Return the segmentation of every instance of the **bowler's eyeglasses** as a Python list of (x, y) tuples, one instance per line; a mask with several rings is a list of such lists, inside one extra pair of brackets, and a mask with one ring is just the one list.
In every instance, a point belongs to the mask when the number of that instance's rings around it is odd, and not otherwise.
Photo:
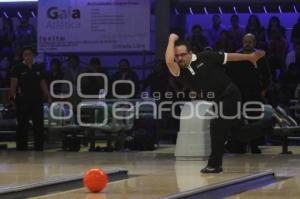
[(175, 54), (176, 59), (177, 58), (180, 57), (184, 57), (188, 55), (190, 53), (182, 53), (178, 54)]

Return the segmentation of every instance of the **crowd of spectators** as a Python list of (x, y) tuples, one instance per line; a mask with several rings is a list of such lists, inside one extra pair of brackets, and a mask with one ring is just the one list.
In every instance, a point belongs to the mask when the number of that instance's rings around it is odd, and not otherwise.
[[(295, 89), (300, 82), (300, 16), (297, 22), (293, 27), (291, 31), (290, 39), (288, 39), (286, 28), (282, 25), (280, 20), (277, 16), (273, 16), (270, 18), (266, 27), (263, 26), (258, 16), (254, 15), (250, 15), (246, 24), (244, 25), (240, 24), (239, 16), (235, 14), (230, 17), (230, 27), (226, 27), (222, 23), (220, 15), (214, 15), (212, 18), (212, 25), (208, 30), (204, 31), (201, 24), (194, 24), (190, 33), (180, 34), (190, 42), (193, 52), (198, 53), (204, 50), (210, 49), (211, 50), (229, 52), (240, 52), (242, 48), (242, 41), (244, 36), (249, 33), (253, 34), (256, 39), (256, 49), (261, 49), (266, 51), (266, 57), (271, 72), (272, 82), (268, 89), (269, 102), (274, 105), (279, 104), (287, 105), (289, 100), (292, 99), (297, 98)], [(293, 49), (290, 52), (289, 49)]]
[[(197, 53), (206, 50), (210, 50), (230, 52), (238, 52), (242, 47), (244, 34), (250, 33), (254, 35), (256, 39), (256, 48), (265, 50), (267, 53), (266, 57), (270, 68), (272, 79), (272, 83), (268, 90), (268, 95), (273, 104), (284, 103), (288, 103), (289, 99), (295, 98), (295, 90), (300, 81), (300, 17), (291, 32), (290, 41), (288, 41), (286, 28), (281, 23), (280, 19), (275, 16), (271, 17), (266, 28), (262, 25), (259, 18), (255, 15), (250, 15), (247, 24), (241, 26), (238, 14), (230, 17), (230, 27), (225, 27), (219, 15), (212, 16), (212, 26), (208, 30), (204, 31), (201, 24), (194, 25), (191, 32), (184, 35), (185, 39), (189, 41), (192, 47), (193, 52)], [(139, 97), (142, 91), (147, 90), (151, 92), (164, 92), (168, 91), (177, 92), (184, 89), (176, 80), (169, 76), (168, 72), (165, 68), (163, 61), (156, 62), (153, 70), (146, 79), (140, 79), (138, 73), (130, 65), (129, 59), (125, 58), (120, 60), (118, 65), (113, 73), (108, 73), (108, 68), (102, 66), (100, 57), (92, 57), (86, 65), (80, 61), (80, 57), (76, 55), (70, 55), (66, 61), (55, 57), (50, 62), (47, 73), (47, 79), (48, 85), (54, 80), (64, 79), (71, 81), (75, 89), (78, 75), (84, 72), (92, 73), (97, 72), (108, 74), (110, 85), (115, 81), (120, 80), (131, 80), (135, 86), (135, 90), (134, 97)], [(18, 26), (14, 28), (12, 18), (3, 18), (3, 24), (0, 30), (0, 87), (9, 87), (10, 69), (14, 64), (20, 61), (20, 54), (22, 47), (30, 45), (36, 46), (37, 35), (34, 26), (30, 24), (28, 18), (21, 18)], [(87, 94), (98, 94), (103, 84), (95, 78), (86, 78), (83, 82), (84, 86), (81, 90)], [(119, 85), (119, 94), (130, 93), (128, 85)], [(57, 92), (63, 91), (63, 88), (55, 88)], [(292, 49), (289, 45), (293, 45)], [(68, 67), (61, 67), (64, 65)], [(164, 82), (162, 86), (161, 82)]]

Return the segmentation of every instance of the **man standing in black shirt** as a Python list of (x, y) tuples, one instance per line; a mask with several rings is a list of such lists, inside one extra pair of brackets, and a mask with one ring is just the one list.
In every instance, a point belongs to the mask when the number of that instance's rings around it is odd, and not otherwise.
[[(271, 82), (271, 73), (268, 64), (267, 59), (264, 57), (257, 61), (257, 68), (254, 68), (252, 63), (246, 61), (232, 62), (228, 63), (226, 67), (226, 71), (229, 76), (232, 80), (235, 85), (239, 88), (241, 92), (242, 102), (243, 104), (249, 102), (259, 102), (264, 103), (264, 97), (266, 96), (266, 92)], [(255, 47), (256, 45), (256, 40), (253, 34), (247, 33), (243, 38), (243, 49), (237, 52), (244, 54), (250, 54), (256, 51)], [(250, 146), (252, 153), (261, 153), (261, 151), (258, 147), (258, 145), (262, 139), (260, 139), (251, 141)], [(250, 113), (246, 113), (250, 116), (256, 116), (262, 113), (259, 111), (251, 111)], [(242, 148), (246, 145), (241, 145), (240, 149), (236, 148), (237, 152), (241, 152), (246, 151)], [(253, 120), (245, 118), (249, 123), (257, 121)], [(256, 106), (258, 105), (253, 105), (253, 108), (260, 108)], [(237, 147), (240, 144), (236, 143)]]
[[(171, 74), (183, 82), (188, 88), (201, 94), (200, 99), (214, 102), (219, 105), (222, 104), (222, 110), (224, 116), (235, 116), (237, 113), (237, 105), (240, 100), (240, 94), (238, 89), (231, 81), (222, 67), (222, 65), (227, 63), (227, 61), (240, 61), (247, 60), (256, 65), (256, 61), (265, 55), (265, 51), (257, 51), (251, 54), (223, 53), (218, 53), (210, 51), (205, 51), (198, 54), (193, 54), (188, 43), (183, 41), (177, 40), (180, 38), (175, 34), (170, 34), (166, 54), (166, 63)], [(227, 136), (231, 129), (236, 124), (236, 119), (226, 119), (223, 117), (217, 117), (211, 121), (211, 127), (210, 131), (211, 139), (211, 153), (208, 161), (208, 165), (200, 171), (203, 173), (217, 173), (222, 172), (222, 161), (224, 150), (224, 144)]]
[(16, 140), (17, 150), (27, 150), (28, 130), (29, 120), (32, 120), (33, 125), (34, 137), (34, 150), (39, 151), (43, 151), (43, 144), (44, 140), (43, 133), (44, 128), (43, 121), (44, 123), (43, 110), (43, 94), (46, 96), (49, 104), (51, 103), (51, 97), (48, 91), (43, 68), (39, 65), (33, 62), (34, 54), (34, 49), (30, 47), (25, 47), (22, 53), (23, 61), (12, 69), (10, 91), (10, 100), (15, 100), (17, 121), (17, 125)]

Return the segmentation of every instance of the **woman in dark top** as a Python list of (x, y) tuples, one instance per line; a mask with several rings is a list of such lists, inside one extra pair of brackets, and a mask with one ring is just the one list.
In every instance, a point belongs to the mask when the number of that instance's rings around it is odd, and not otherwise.
[(0, 31), (0, 52), (6, 56), (11, 57), (13, 56), (12, 46), (13, 42), (13, 23), (11, 19), (8, 19), (4, 18), (3, 21), (3, 25), (1, 30)]
[(246, 33), (251, 33), (256, 36), (255, 37), (257, 42), (257, 47), (258, 49), (262, 49), (266, 50), (267, 47), (266, 42), (265, 28), (261, 25), (261, 23), (259, 19), (256, 15), (251, 15), (250, 17), (249, 15), (248, 22), (246, 28)]
[(278, 77), (280, 73), (284, 72), (285, 68), (285, 61), (288, 50), (288, 42), (285, 35), (285, 29), (280, 23), (280, 21), (278, 17), (274, 16), (269, 20), (268, 30), (267, 28), (268, 42), (268, 55), (269, 61), (273, 75), (273, 80), (278, 80)]
[(268, 27), (267, 30), (267, 34), (269, 41), (273, 36), (273, 34), (277, 34), (277, 30), (279, 30), (281, 34), (285, 39), (286, 37), (286, 29), (282, 26), (279, 18), (275, 16), (272, 16), (269, 21)]

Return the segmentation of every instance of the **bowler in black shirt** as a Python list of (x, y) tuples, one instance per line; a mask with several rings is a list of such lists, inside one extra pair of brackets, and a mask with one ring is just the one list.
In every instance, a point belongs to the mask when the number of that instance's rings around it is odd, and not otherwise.
[(16, 142), (17, 150), (27, 150), (28, 132), (28, 126), (29, 120), (32, 120), (34, 135), (34, 150), (39, 151), (43, 151), (43, 132), (44, 128), (43, 124), (44, 120), (43, 113), (43, 95), (45, 95), (50, 105), (51, 99), (47, 86), (45, 79), (44, 71), (41, 65), (37, 64), (33, 62), (34, 53), (34, 49), (30, 47), (25, 47), (22, 52), (23, 60), (22, 62), (13, 67), (11, 74), (10, 93), (10, 98), (11, 102), (15, 102), (16, 108), (17, 123)]
[[(222, 103), (222, 111), (225, 116), (235, 116), (237, 112), (237, 104), (241, 101), (239, 89), (233, 84), (231, 80), (226, 74), (223, 65), (230, 61), (241, 61), (246, 60), (252, 62), (254, 68), (256, 65), (256, 61), (265, 55), (265, 51), (257, 51), (251, 54), (224, 53), (222, 52), (205, 51), (198, 54), (193, 54), (189, 45), (187, 42), (179, 40), (179, 37), (175, 34), (170, 34), (165, 59), (169, 70), (172, 75), (178, 78), (189, 88), (198, 93), (198, 99), (216, 102), (218, 105)], [(200, 171), (203, 173), (217, 173), (222, 172), (222, 159), (224, 152), (224, 145), (227, 135), (236, 123), (236, 119), (231, 119), (220, 117), (211, 120), (210, 130), (211, 140), (211, 153), (206, 167)]]

